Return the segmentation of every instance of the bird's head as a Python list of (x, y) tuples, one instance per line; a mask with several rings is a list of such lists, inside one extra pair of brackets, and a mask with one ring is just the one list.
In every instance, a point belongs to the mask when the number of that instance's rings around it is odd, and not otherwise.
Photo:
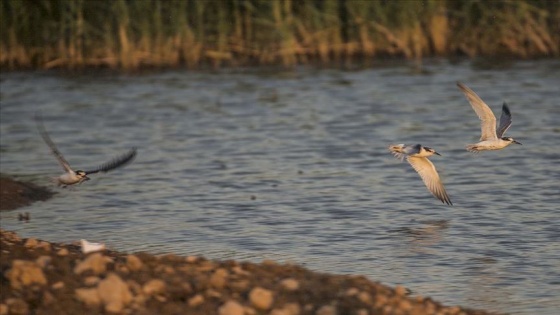
[(440, 155), (441, 157), (441, 154), (440, 154), (436, 151), (433, 149), (429, 147), (424, 147), (425, 151), (433, 154)]
[(521, 143), (517, 141), (510, 137), (502, 137), (501, 139), (505, 141), (509, 141), (508, 142), (517, 144), (522, 145)]
[(77, 176), (84, 180), (88, 180), (91, 179), (87, 176), (86, 172), (85, 172), (81, 170), (78, 170), (75, 172)]

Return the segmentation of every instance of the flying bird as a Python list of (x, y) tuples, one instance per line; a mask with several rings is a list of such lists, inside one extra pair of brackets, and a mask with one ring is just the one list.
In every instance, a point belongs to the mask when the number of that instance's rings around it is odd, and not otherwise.
[(499, 150), (504, 148), (513, 143), (521, 145), (521, 143), (510, 137), (503, 137), (504, 134), (510, 126), (512, 122), (512, 116), (509, 107), (505, 102), (503, 103), (499, 126), (496, 126), (496, 118), (492, 111), (489, 107), (476, 93), (461, 82), (457, 82), (457, 85), (464, 94), (475, 112), (481, 121), (481, 134), (480, 141), (475, 144), (470, 144), (466, 147), (469, 152), (476, 152), (488, 150)]
[(427, 158), (435, 154), (441, 155), (433, 149), (428, 147), (425, 147), (419, 144), (411, 145), (398, 144), (389, 146), (389, 150), (398, 158), (402, 161), (405, 158), (414, 169), (420, 176), (428, 189), (434, 196), (444, 203), (449, 205), (453, 205), (443, 185), (436, 169), (432, 162)]
[(56, 146), (49, 136), (44, 126), (40, 116), (36, 116), (37, 127), (44, 141), (49, 147), (56, 158), (66, 173), (52, 179), (59, 186), (65, 187), (70, 185), (79, 184), (90, 179), (87, 175), (103, 172), (108, 172), (119, 167), (121, 167), (133, 160), (137, 153), (135, 148), (130, 149), (127, 153), (123, 154), (104, 164), (94, 169), (85, 171), (79, 170), (74, 171), (64, 157), (57, 148)]

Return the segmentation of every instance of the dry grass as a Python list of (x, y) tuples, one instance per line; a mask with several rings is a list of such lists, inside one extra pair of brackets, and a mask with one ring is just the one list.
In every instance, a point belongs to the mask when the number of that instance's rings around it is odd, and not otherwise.
[(444, 56), (461, 54), (469, 56), (496, 56), (507, 55), (520, 58), (555, 57), (560, 56), (560, 1), (538, 0), (465, 1), (443, 0), (410, 1), (312, 0), (171, 0), (167, 1), (151, 0), (67, 0), (3, 0), (0, 5), (0, 63), (2, 69), (107, 67), (132, 71), (141, 67), (183, 67), (194, 68), (202, 66), (280, 65), (289, 66), (314, 62), (326, 64), (371, 60), (379, 56), (392, 56), (418, 60), (426, 56)]

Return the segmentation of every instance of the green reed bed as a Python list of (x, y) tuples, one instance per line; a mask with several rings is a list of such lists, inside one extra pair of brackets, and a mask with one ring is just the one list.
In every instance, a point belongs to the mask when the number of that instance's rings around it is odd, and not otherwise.
[(510, 56), (524, 58), (560, 56), (560, 0), (513, 0), (509, 1), (453, 0), (400, 1), (394, 0), (102, 0), (0, 0), (0, 64), (3, 69), (34, 68), (78, 68), (92, 66), (126, 69), (130, 70), (145, 66), (164, 67), (184, 66), (193, 68), (209, 64), (215, 67), (259, 64), (287, 66), (315, 62), (325, 63), (372, 60), (377, 56), (391, 56), (418, 59), (427, 56), (465, 55), (470, 56)]

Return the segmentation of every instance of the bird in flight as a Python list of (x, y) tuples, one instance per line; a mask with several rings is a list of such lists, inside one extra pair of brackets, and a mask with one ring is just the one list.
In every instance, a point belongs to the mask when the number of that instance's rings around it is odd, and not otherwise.
[(475, 112), (481, 121), (481, 135), (480, 140), (478, 143), (466, 145), (467, 150), (471, 152), (478, 152), (488, 150), (499, 150), (504, 148), (513, 143), (521, 145), (521, 143), (510, 137), (503, 137), (504, 134), (510, 126), (512, 122), (512, 116), (508, 105), (504, 102), (502, 109), (499, 126), (496, 126), (496, 118), (492, 111), (489, 107), (476, 93), (461, 82), (457, 82), (457, 85), (464, 94)]
[(434, 196), (444, 203), (449, 205), (453, 205), (443, 185), (436, 169), (432, 162), (427, 158), (435, 154), (441, 155), (433, 149), (428, 147), (425, 147), (419, 144), (411, 145), (398, 144), (389, 146), (389, 150), (398, 158), (403, 161), (405, 157), (409, 163), (420, 176), (428, 189)]
[(65, 173), (57, 177), (53, 177), (53, 181), (59, 186), (64, 187), (71, 185), (78, 184), (90, 179), (87, 175), (103, 172), (108, 172), (119, 167), (121, 167), (133, 160), (137, 153), (135, 148), (130, 149), (127, 153), (123, 154), (104, 164), (103, 164), (96, 168), (87, 171), (79, 170), (74, 171), (64, 157), (57, 148), (56, 146), (49, 136), (45, 128), (41, 117), (37, 115), (36, 117), (37, 127), (43, 139), (48, 146), (53, 154), (61, 165), (65, 172)]

